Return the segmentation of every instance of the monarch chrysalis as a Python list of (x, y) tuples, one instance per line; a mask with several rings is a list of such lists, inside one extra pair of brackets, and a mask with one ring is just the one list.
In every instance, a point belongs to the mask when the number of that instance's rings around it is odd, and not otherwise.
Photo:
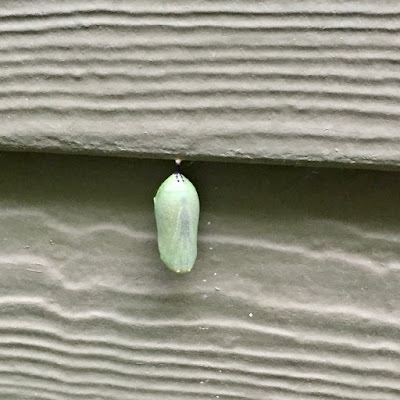
[(180, 160), (176, 160), (177, 167), (176, 171), (163, 182), (159, 188), (154, 199), (154, 205), (158, 239), (158, 246), (161, 259), (168, 268), (178, 273), (190, 272), (195, 262), (197, 255), (197, 236), (200, 206), (197, 191), (191, 182), (184, 176), (180, 172)]

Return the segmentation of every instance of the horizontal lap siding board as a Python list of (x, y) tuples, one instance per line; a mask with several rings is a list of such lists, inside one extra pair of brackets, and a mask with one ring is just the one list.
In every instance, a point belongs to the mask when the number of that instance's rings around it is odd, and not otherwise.
[(181, 276), (167, 270), (158, 257), (152, 198), (158, 186), (171, 171), (171, 162), (70, 156), (0, 153), (0, 277), (0, 398), (10, 400), (38, 399), (45, 400), (173, 400), (177, 399), (286, 400), (398, 400), (400, 396), (400, 215), (400, 184), (398, 173), (370, 171), (296, 168), (199, 162), (184, 166), (184, 171), (197, 186), (202, 204), (198, 260), (191, 274)]
[(0, 149), (120, 155), (161, 158), (180, 157), (201, 160), (224, 160), (298, 164), (314, 162), (324, 164), (395, 168), (400, 165), (400, 68), (400, 5), (398, 1), (237, 1), (158, 1), (4, 1), (0, 13)]

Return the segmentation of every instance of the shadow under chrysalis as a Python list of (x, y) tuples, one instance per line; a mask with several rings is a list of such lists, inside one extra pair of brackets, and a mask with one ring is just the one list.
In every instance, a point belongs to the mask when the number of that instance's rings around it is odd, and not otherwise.
[(197, 238), (200, 207), (199, 198), (196, 190), (193, 184), (184, 176), (180, 173), (180, 160), (176, 160), (176, 171), (165, 180), (159, 188), (154, 199), (154, 205), (158, 239), (158, 246), (161, 259), (168, 268), (177, 273), (185, 273), (191, 270), (195, 262), (197, 255)]

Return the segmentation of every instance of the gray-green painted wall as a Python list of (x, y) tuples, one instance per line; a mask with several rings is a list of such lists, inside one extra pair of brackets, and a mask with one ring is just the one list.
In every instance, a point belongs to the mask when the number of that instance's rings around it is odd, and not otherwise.
[(184, 163), (183, 170), (198, 187), (202, 207), (198, 261), (190, 275), (176, 275), (165, 267), (158, 257), (152, 198), (159, 184), (173, 170), (173, 162), (69, 156), (1, 153), (0, 159), (0, 398), (9, 400), (38, 399), (45, 400), (218, 399), (313, 399), (398, 400), (400, 396), (400, 213), (400, 176), (396, 173), (353, 170), (315, 169), (215, 163)]
[(118, 155), (171, 159), (216, 160), (300, 165), (309, 163), (387, 169), (398, 168), (400, 164), (400, 111), (399, 102), (400, 80), (399, 58), (400, 2), (396, 0), (267, 0), (205, 0), (68, 0), (2, 0), (0, 15), (0, 150), (6, 150)]

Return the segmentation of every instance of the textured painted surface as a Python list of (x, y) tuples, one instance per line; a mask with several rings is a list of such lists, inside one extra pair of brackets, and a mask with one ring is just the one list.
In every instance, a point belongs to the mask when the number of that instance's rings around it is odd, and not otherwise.
[(197, 187), (202, 200), (198, 261), (190, 275), (178, 275), (165, 268), (158, 256), (152, 198), (158, 186), (169, 173), (174, 163), (159, 161), (20, 154), (0, 154), (0, 398), (10, 400), (36, 399), (47, 400), (132, 400), (219, 399), (242, 400), (291, 399), (400, 400), (400, 174), (351, 170), (318, 170), (217, 163), (183, 165), (183, 170)]
[(400, 163), (400, 94), (400, 4), (398, 0), (327, 0), (299, 1), (285, 0), (257, 1), (198, 0), (62, 1), (2, 1), (0, 15), (0, 149), (126, 155), (172, 159), (176, 156), (186, 159), (251, 161), (298, 164), (312, 162), (375, 167), (398, 167)]

